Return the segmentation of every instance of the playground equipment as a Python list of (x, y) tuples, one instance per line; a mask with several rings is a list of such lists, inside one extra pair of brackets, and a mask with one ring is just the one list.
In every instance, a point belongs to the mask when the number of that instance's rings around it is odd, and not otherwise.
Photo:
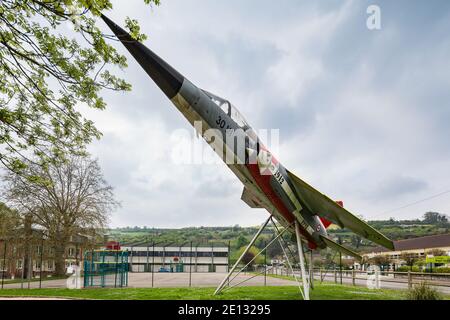
[(84, 262), (84, 288), (93, 287), (128, 287), (128, 252), (119, 250), (93, 250), (85, 253)]
[(173, 261), (170, 265), (170, 272), (174, 272), (177, 273), (184, 272), (184, 266), (183, 261), (179, 258), (174, 256)]
[(160, 273), (180, 273), (184, 272), (184, 264), (182, 260), (177, 257), (175, 257), (168, 267), (161, 267), (159, 270)]

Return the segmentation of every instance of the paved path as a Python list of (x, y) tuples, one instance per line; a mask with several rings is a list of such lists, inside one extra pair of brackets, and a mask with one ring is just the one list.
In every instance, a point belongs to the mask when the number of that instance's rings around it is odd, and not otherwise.
[[(397, 277), (397, 278), (381, 276), (380, 279), (380, 287), (383, 289), (408, 290), (408, 283), (406, 278), (401, 278)], [(444, 283), (448, 286), (432, 286), (440, 292), (444, 294), (450, 295), (450, 284), (448, 281)], [(367, 287), (367, 280), (363, 274), (359, 274), (354, 282), (358, 286), (362, 286)], [(344, 274), (342, 281), (343, 284), (352, 285), (352, 280), (351, 276), (345, 276)], [(324, 281), (335, 282), (334, 274), (324, 276)], [(340, 277), (338, 273), (337, 278), (337, 283), (340, 284)], [(315, 280), (320, 280), (320, 275), (315, 275)], [(421, 282), (417, 279), (414, 279), (414, 283)]]
[[(6, 289), (20, 289), (22, 288), (27, 289), (29, 288), (34, 289), (39, 288), (39, 281), (34, 281), (29, 283), (24, 280), (23, 285), (20, 283), (7, 284), (7, 282), (5, 282), (4, 287)], [(66, 288), (66, 279), (61, 279), (57, 280), (54, 280), (42, 281), (42, 288)]]
[[(158, 288), (179, 287), (189, 287), (189, 273), (153, 273), (153, 286)], [(217, 287), (226, 275), (223, 273), (192, 273), (191, 283), (193, 287)], [(129, 283), (128, 287), (133, 288), (152, 288), (152, 273), (129, 273)], [(253, 276), (241, 274), (232, 281), (231, 286), (245, 280), (247, 281), (241, 284), (243, 286), (264, 286), (264, 276), (259, 276), (252, 279), (250, 278)], [(297, 285), (295, 281), (267, 277), (267, 286), (282, 286)], [(42, 282), (42, 288), (66, 288), (66, 280), (51, 280)], [(14, 284), (5, 284), (4, 289), (21, 289), (21, 283), (16, 283)], [(39, 282), (30, 282), (30, 288), (39, 288)], [(24, 281), (23, 286), (24, 290), (28, 288), (28, 283)]]
[[(154, 287), (189, 287), (189, 273), (154, 273)], [(192, 287), (217, 287), (227, 274), (222, 273), (192, 273)], [(152, 281), (152, 273), (135, 273), (130, 275), (129, 280), (129, 287), (142, 288), (151, 287)], [(252, 279), (251, 278), (252, 276), (241, 274), (232, 281), (231, 286), (245, 280), (247, 281), (241, 284), (243, 286), (264, 286), (264, 276), (258, 276)], [(295, 281), (267, 277), (267, 286), (284, 286), (297, 285)]]

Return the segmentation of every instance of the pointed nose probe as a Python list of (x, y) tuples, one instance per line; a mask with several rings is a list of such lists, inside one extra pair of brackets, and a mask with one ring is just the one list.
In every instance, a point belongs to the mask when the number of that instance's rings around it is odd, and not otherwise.
[(174, 98), (180, 90), (185, 78), (177, 71), (161, 58), (141, 43), (133, 39), (130, 34), (108, 18), (102, 14), (101, 17), (108, 26), (146, 72), (153, 80), (169, 99)]

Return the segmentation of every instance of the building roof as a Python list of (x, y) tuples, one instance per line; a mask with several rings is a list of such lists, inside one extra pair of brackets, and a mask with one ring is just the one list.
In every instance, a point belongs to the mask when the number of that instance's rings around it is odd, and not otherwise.
[[(178, 248), (179, 247), (183, 248), (190, 247), (190, 242), (182, 242), (178, 243), (174, 242), (155, 242), (154, 245), (157, 247), (174, 247)], [(211, 247), (218, 248), (227, 247), (228, 249), (228, 244), (219, 242), (213, 243), (214, 242), (207, 243), (197, 242), (193, 242), (192, 244), (193, 248), (198, 247)], [(123, 243), (119, 243), (121, 247), (152, 247), (154, 242), (140, 241), (142, 242)]]
[[(428, 249), (444, 247), (450, 247), (450, 234), (443, 234), (441, 235), (437, 235), (421, 237), (402, 240), (394, 241), (394, 245), (395, 251), (403, 251), (421, 249)], [(373, 252), (386, 252), (390, 250), (382, 247), (378, 247), (373, 250)]]

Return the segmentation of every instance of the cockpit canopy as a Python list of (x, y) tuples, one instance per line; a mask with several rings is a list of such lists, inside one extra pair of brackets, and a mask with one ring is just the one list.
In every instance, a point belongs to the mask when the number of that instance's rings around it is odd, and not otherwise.
[(235, 121), (238, 126), (245, 130), (251, 129), (250, 128), (250, 127), (248, 123), (247, 123), (245, 119), (235, 106), (230, 103), (230, 102), (211, 93), (204, 90), (202, 91), (218, 106), (229, 116), (230, 116), (233, 121)]

